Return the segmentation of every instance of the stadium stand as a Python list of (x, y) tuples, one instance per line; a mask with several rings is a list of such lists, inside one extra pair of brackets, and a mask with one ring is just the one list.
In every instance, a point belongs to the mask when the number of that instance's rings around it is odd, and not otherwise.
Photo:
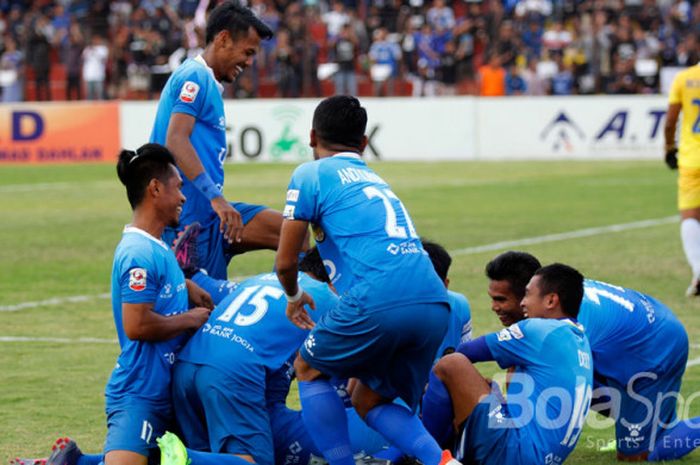
[[(659, 70), (665, 66), (685, 66), (698, 63), (697, 20), (700, 15), (700, 3), (679, 0), (250, 0), (250, 7), (276, 31), (275, 39), (264, 43), (255, 65), (225, 95), (232, 98), (321, 96), (334, 93), (336, 85), (356, 85), (358, 95), (427, 95), (478, 94), (485, 88), (482, 77), (505, 79), (504, 86), (497, 86), (499, 94), (512, 95), (626, 94), (659, 92)], [(172, 69), (189, 56), (196, 55), (204, 43), (202, 33), (206, 12), (216, 4), (216, 0), (33, 0), (0, 0), (0, 33), (3, 37), (0, 61), (0, 87), (3, 101), (97, 98), (155, 99)]]

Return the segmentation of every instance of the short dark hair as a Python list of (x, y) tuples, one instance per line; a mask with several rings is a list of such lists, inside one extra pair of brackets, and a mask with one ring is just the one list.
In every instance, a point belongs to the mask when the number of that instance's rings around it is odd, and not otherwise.
[(330, 279), (317, 247), (314, 246), (307, 251), (299, 264), (299, 270), (303, 272), (311, 273), (319, 280), (325, 283), (330, 283)]
[(162, 182), (166, 182), (172, 174), (171, 165), (176, 166), (174, 158), (169, 150), (160, 144), (148, 143), (133, 151), (124, 149), (120, 152), (117, 167), (117, 173), (120, 180), (126, 188), (128, 199), (132, 209), (136, 208), (144, 198), (146, 188), (152, 179), (157, 179)]
[(318, 138), (327, 143), (337, 144), (360, 149), (367, 125), (367, 114), (357, 98), (344, 95), (339, 95), (324, 99), (316, 108), (314, 112), (312, 127), (315, 131)]
[(247, 33), (252, 26), (261, 39), (270, 39), (273, 35), (272, 30), (264, 23), (248, 8), (235, 1), (227, 0), (215, 7), (209, 14), (206, 25), (206, 44), (211, 43), (219, 32), (228, 30), (232, 38), (236, 38)]
[(452, 258), (444, 247), (434, 242), (424, 239), (423, 238), (422, 244), (429, 257), (438, 276), (444, 281), (447, 279), (448, 273), (452, 262)]
[(523, 298), (525, 293), (525, 289), (528, 283), (537, 270), (541, 268), (541, 264), (537, 258), (527, 252), (508, 251), (499, 255), (490, 261), (486, 266), (485, 271), (486, 275), (490, 280), (499, 281), (505, 281), (509, 282), (511, 290), (519, 299)]
[(541, 277), (539, 282), (541, 294), (545, 294), (556, 293), (559, 297), (560, 304), (563, 312), (568, 315), (575, 318), (578, 316), (579, 311), (584, 292), (584, 277), (580, 272), (570, 266), (559, 263), (556, 263), (542, 267), (534, 275)]

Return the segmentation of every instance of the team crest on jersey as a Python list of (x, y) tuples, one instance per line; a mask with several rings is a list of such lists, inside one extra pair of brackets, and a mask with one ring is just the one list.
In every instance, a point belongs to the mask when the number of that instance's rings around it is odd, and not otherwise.
[(314, 238), (317, 243), (323, 242), (325, 239), (325, 233), (322, 228), (318, 225), (314, 224), (312, 224), (312, 230), (314, 234)]
[(129, 279), (129, 288), (134, 291), (138, 292), (142, 291), (146, 288), (147, 280), (147, 271), (142, 268), (134, 268), (129, 271), (130, 276)]
[(190, 103), (194, 102), (198, 93), (200, 88), (199, 85), (191, 81), (186, 81), (181, 90), (180, 96), (180, 100), (186, 103)]

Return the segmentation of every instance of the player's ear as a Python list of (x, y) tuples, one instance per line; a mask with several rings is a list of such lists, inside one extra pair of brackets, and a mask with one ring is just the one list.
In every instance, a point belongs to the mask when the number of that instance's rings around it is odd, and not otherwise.
[(158, 179), (154, 178), (152, 178), (147, 186), (147, 190), (148, 194), (152, 197), (156, 197), (161, 194), (160, 193), (160, 192), (162, 185)]
[(318, 141), (315, 129), (312, 128), (310, 131), (310, 135), (309, 137), (310, 143), (309, 141), (309, 146), (313, 148), (317, 146), (318, 145)]
[(365, 149), (368, 144), (368, 137), (365, 135), (364, 134), (361, 142), (360, 145), (360, 153), (364, 152)]

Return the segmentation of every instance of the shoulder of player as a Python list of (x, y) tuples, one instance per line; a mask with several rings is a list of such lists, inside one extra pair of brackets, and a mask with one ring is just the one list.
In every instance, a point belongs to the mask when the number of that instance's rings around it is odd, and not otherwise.
[(466, 296), (460, 293), (448, 289), (447, 293), (450, 306), (453, 311), (456, 309), (460, 310), (464, 310), (465, 308), (468, 313), (470, 311), (470, 307), (469, 302)]
[(198, 86), (199, 86), (200, 90), (205, 90), (209, 85), (213, 83), (214, 79), (210, 73), (203, 65), (192, 59), (188, 60), (175, 70), (172, 76), (172, 84), (178, 92), (186, 82), (192, 82)]

